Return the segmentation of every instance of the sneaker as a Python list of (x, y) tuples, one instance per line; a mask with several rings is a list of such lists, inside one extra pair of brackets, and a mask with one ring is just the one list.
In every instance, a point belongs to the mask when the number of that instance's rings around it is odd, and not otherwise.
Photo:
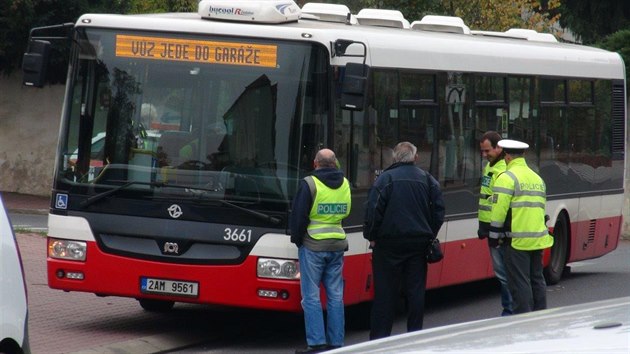
[(329, 349), (328, 345), (324, 344), (320, 345), (307, 346), (306, 348), (298, 349), (294, 352), (297, 354), (306, 353), (318, 353), (323, 352)]

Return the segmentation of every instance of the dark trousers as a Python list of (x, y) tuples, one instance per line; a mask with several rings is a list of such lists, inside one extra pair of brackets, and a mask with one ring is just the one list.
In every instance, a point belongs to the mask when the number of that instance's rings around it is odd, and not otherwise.
[(504, 258), (508, 279), (508, 284), (513, 301), (513, 314), (529, 312), (547, 308), (546, 301), (546, 285), (543, 274), (542, 255), (542, 250), (527, 251), (517, 250), (510, 246), (507, 246), (505, 252)]
[(372, 263), (375, 295), (372, 306), (370, 339), (376, 339), (390, 336), (399, 298), (401, 281), (404, 281), (404, 285), (407, 307), (407, 332), (422, 330), (423, 321), (427, 272), (426, 251), (419, 251), (384, 248), (377, 244), (372, 255)]

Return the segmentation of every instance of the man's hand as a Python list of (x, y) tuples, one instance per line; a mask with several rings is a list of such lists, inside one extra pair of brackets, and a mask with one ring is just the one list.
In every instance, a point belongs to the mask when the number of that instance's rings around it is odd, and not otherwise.
[(373, 240), (369, 242), (370, 246), (368, 247), (371, 249), (373, 249), (375, 245), (375, 240), (374, 242)]
[(489, 247), (494, 248), (499, 248), (500, 246), (500, 240), (495, 238), (488, 238), (488, 241)]
[(484, 231), (480, 229), (478, 229), (477, 234), (478, 238), (480, 239), (484, 239), (488, 237), (488, 236), (487, 232)]

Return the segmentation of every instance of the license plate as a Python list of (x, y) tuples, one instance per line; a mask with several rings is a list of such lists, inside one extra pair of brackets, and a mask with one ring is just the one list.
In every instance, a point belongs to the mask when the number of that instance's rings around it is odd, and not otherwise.
[(140, 289), (142, 293), (154, 294), (171, 295), (194, 297), (198, 296), (198, 282), (190, 282), (142, 277), (141, 279)]

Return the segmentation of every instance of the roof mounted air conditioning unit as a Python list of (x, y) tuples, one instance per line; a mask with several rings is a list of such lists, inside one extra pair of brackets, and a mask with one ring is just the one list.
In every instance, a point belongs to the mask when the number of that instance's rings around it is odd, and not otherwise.
[(408, 29), (410, 25), (401, 12), (397, 10), (369, 9), (361, 9), (356, 17), (360, 25), (376, 26), (400, 28)]
[(423, 17), (421, 21), (414, 21), (411, 25), (411, 30), (419, 30), (450, 33), (465, 34), (471, 34), (469, 27), (465, 25), (464, 21), (461, 18), (452, 16), (446, 16), (428, 15)]
[(540, 33), (534, 30), (528, 29), (521, 29), (513, 28), (506, 31), (505, 34), (512, 36), (516, 36), (524, 38), (530, 41), (549, 42), (553, 42), (558, 43), (556, 37), (549, 33)]
[(301, 10), (294, 1), (287, 0), (200, 0), (198, 6), (198, 14), (204, 19), (230, 21), (266, 23), (270, 24), (279, 23), (294, 22), (298, 20)]
[[(302, 14), (312, 15), (318, 17), (316, 18), (322, 21), (344, 23), (348, 21), (350, 15), (350, 23), (354, 24), (358, 23), (347, 6), (338, 4), (318, 3), (306, 3), (302, 8)], [(302, 17), (305, 19), (311, 19), (306, 17)]]

